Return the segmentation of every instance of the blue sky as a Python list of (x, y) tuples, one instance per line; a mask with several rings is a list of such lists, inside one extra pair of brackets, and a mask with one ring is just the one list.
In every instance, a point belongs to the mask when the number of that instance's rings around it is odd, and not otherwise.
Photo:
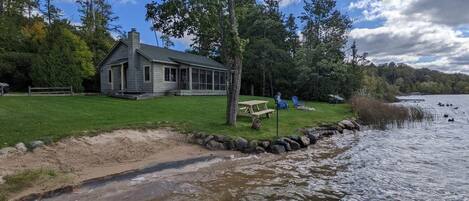
[[(469, 5), (468, 0), (453, 0), (449, 1), (437, 0), (337, 0), (337, 7), (341, 12), (350, 16), (354, 23), (349, 35), (349, 41), (356, 40), (360, 52), (367, 52), (370, 60), (376, 63), (383, 63), (392, 61), (406, 63), (418, 68), (428, 68), (448, 72), (460, 72), (469, 74), (469, 11)], [(141, 41), (148, 44), (156, 44), (155, 35), (150, 29), (151, 24), (145, 20), (145, 5), (152, 0), (107, 0), (112, 3), (114, 13), (120, 18), (116, 23), (123, 27), (123, 31), (127, 31), (135, 27), (141, 34)], [(56, 5), (63, 10), (63, 15), (74, 23), (78, 23), (80, 21), (75, 0), (55, 0)], [(291, 13), (298, 17), (303, 11), (303, 0), (280, 0), (281, 10), (287, 15)], [(182, 39), (174, 39), (175, 45), (174, 49), (183, 50), (189, 48), (190, 36)], [(301, 26), (300, 21), (296, 20)]]

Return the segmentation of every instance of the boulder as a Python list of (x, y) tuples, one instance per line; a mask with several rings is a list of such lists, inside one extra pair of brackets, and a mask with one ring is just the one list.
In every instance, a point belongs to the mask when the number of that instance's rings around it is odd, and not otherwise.
[(224, 145), (227, 150), (234, 150), (236, 149), (236, 145), (234, 140), (230, 139), (229, 140), (225, 140), (225, 142), (223, 142)]
[(276, 145), (272, 145), (270, 149), (272, 153), (277, 154), (281, 154), (286, 152), (286, 151), (285, 147), (281, 145), (275, 144)]
[(18, 152), (23, 153), (27, 152), (28, 150), (25, 144), (21, 142), (19, 144), (18, 142), (15, 146), (15, 148), (16, 148)]
[(288, 138), (283, 139), (289, 144), (292, 150), (299, 150), (301, 147), (299, 143), (295, 141)]
[(236, 149), (242, 151), (248, 148), (248, 141), (246, 139), (239, 137), (235, 140), (235, 143)]
[(44, 146), (44, 142), (39, 140), (35, 140), (37, 141), (33, 141), (30, 143), (30, 147), (32, 151), (33, 150), (40, 147)]
[(310, 145), (310, 139), (306, 136), (300, 136), (302, 137), (298, 137), (300, 138), (299, 142), (301, 146), (302, 147), (304, 147), (302, 148), (306, 147)]
[(342, 127), (337, 125), (335, 128), (336, 131), (337, 129), (337, 133), (338, 132), (342, 134), (343, 134), (343, 128)]
[(249, 148), (254, 149), (252, 150), (256, 149), (257, 145), (258, 147), (258, 141), (257, 140), (253, 140), (249, 142)]
[(5, 156), (9, 154), (14, 153), (17, 151), (16, 148), (12, 147), (7, 147), (0, 149), (0, 157), (3, 156)]
[(288, 138), (295, 141), (299, 143), (300, 139), (300, 136), (289, 136)]
[(201, 145), (203, 146), (204, 144), (204, 140), (200, 138), (196, 138), (194, 141), (196, 144)]
[(288, 151), (292, 151), (292, 147), (291, 149), (290, 144), (285, 141), (286, 138), (282, 138), (275, 140), (273, 144), (275, 145), (279, 145), (284, 146), (285, 150)]
[(311, 145), (316, 143), (318, 139), (318, 138), (315, 134), (311, 133), (310, 133), (306, 136), (309, 138), (310, 142)]
[(351, 121), (354, 125), (356, 130), (360, 131), (361, 129), (361, 125), (357, 122), (353, 120)]
[(265, 153), (266, 152), (264, 148), (260, 146), (257, 146), (254, 151), (256, 154)]
[(325, 131), (321, 131), (320, 134), (322, 136), (331, 136), (335, 134), (335, 130), (323, 130)]
[(264, 149), (268, 149), (268, 148), (270, 145), (271, 144), (270, 141), (261, 141), (259, 144), (259, 146), (263, 147)]
[(211, 150), (225, 150), (225, 147), (223, 143), (213, 140), (210, 140), (207, 144), (206, 142), (206, 146), (205, 144), (206, 148), (207, 148)]
[(203, 141), (203, 145), (205, 145), (210, 141), (215, 138), (213, 137), (215, 136), (209, 135), (205, 137)]
[(355, 126), (352, 121), (348, 120), (341, 120), (343, 121), (339, 122), (339, 126), (341, 124), (344, 129), (347, 129), (352, 130), (356, 129)]
[(228, 138), (226, 136), (220, 135), (215, 135), (213, 139), (219, 142), (223, 142), (221, 143), (225, 142), (225, 138)]

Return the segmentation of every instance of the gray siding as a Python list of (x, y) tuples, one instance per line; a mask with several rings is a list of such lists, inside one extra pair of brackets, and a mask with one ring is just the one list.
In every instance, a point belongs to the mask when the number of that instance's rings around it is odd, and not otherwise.
[[(101, 93), (108, 94), (109, 94), (116, 91), (120, 89), (120, 74), (117, 70), (121, 71), (119, 70), (121, 69), (114, 68), (113, 71), (113, 82), (111, 85), (108, 81), (108, 70), (111, 68), (109, 64), (117, 60), (127, 58), (128, 53), (126, 44), (121, 43), (120, 42), (114, 51), (113, 51), (105, 61), (100, 68), (100, 77), (101, 89)], [(115, 86), (119, 86), (119, 87), (116, 88)], [(113, 87), (112, 85), (114, 85), (114, 89)]]
[[(169, 92), (177, 89), (177, 82), (170, 82), (164, 81), (164, 68), (167, 67), (176, 67), (177, 69), (177, 66), (163, 65), (165, 64), (157, 63), (153, 63), (153, 81), (154, 92), (158, 94), (165, 94)], [(179, 76), (177, 73), (176, 79), (178, 80)]]

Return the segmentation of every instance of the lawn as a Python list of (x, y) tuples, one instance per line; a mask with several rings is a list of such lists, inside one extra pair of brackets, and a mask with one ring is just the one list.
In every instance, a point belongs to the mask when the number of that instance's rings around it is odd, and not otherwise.
[[(168, 122), (174, 127), (186, 131), (195, 131), (213, 134), (219, 134), (243, 137), (249, 139), (270, 139), (276, 136), (275, 118), (262, 120), (262, 128), (258, 131), (250, 128), (250, 118), (244, 117), (239, 117), (237, 127), (232, 127), (225, 125), (225, 119), (226, 97), (210, 97), (200, 96), (184, 97), (172, 96), (140, 101), (124, 100), (98, 96), (75, 96), (71, 97), (0, 97), (0, 147), (13, 145), (18, 142), (27, 142), (39, 139), (51, 139), (56, 140), (67, 136), (87, 134), (107, 130), (130, 127), (153, 127), (159, 125), (158, 122)], [(307, 105), (317, 108), (314, 112), (299, 111), (292, 108), (280, 111), (279, 135), (285, 135), (298, 134), (298, 128), (339, 121), (352, 116), (349, 105), (331, 105), (326, 103), (308, 102)], [(265, 99), (270, 101), (269, 108), (275, 107), (272, 98), (241, 96), (241, 100)]]

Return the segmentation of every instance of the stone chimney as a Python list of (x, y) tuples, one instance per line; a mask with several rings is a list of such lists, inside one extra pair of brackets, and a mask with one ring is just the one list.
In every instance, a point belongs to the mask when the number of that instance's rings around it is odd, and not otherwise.
[(138, 77), (137, 76), (139, 71), (141, 71), (141, 67), (138, 64), (137, 58), (137, 54), (136, 50), (140, 48), (140, 34), (141, 33), (137, 32), (136, 28), (132, 28), (130, 32), (128, 32), (128, 37), (127, 42), (129, 46), (128, 49), (128, 59), (127, 80), (127, 90), (131, 92), (138, 92), (140, 87), (137, 81), (138, 81)]
[(141, 33), (137, 32), (136, 28), (132, 28), (130, 32), (128, 32), (128, 42), (132, 50), (133, 48), (134, 50), (140, 48), (140, 34)]

